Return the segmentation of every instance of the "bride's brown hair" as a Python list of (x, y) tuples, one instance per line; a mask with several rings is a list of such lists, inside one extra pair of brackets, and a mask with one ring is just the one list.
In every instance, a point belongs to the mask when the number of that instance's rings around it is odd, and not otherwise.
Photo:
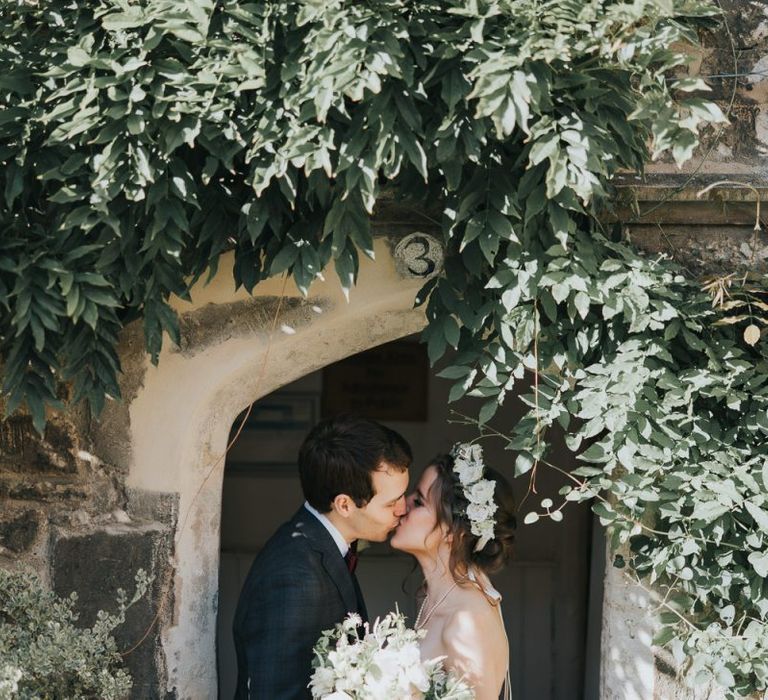
[(429, 498), (433, 501), (437, 520), (436, 528), (443, 526), (452, 536), (449, 565), (453, 578), (459, 580), (465, 577), (469, 569), (473, 567), (487, 574), (491, 574), (501, 569), (512, 553), (515, 539), (516, 522), (514, 498), (509, 482), (496, 470), (486, 467), (483, 477), (495, 481), (494, 498), (497, 508), (495, 515), (494, 536), (480, 551), (474, 551), (479, 538), (471, 532), (471, 524), (466, 512), (469, 502), (464, 494), (464, 490), (454, 469), (454, 458), (447, 454), (440, 454), (428, 463), (436, 469), (436, 478), (430, 488)]

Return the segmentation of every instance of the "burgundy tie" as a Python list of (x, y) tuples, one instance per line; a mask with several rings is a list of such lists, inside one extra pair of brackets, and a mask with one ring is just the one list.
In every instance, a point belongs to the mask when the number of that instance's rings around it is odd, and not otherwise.
[(353, 575), (357, 566), (358, 559), (357, 550), (357, 539), (351, 543), (348, 551), (344, 557), (348, 569)]

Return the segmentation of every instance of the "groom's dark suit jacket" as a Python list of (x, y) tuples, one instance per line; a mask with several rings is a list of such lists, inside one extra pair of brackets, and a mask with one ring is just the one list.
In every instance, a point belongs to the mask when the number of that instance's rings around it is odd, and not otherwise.
[(274, 534), (254, 561), (244, 584), (236, 610), (233, 629), (237, 656), (238, 676), (235, 700), (304, 700), (312, 697), (307, 687), (311, 673), (312, 650), (322, 631), (342, 621), (348, 612), (358, 612), (365, 620), (367, 615), (357, 579), (350, 572), (332, 536), (319, 520), (302, 506), (297, 513)]

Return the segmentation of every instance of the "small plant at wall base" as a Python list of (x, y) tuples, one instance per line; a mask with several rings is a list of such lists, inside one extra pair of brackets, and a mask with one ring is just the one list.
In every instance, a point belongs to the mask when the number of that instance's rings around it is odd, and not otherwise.
[(115, 700), (126, 697), (131, 687), (131, 678), (124, 669), (112, 634), (125, 620), (125, 611), (146, 594), (150, 581), (143, 570), (137, 571), (135, 592), (130, 601), (123, 590), (118, 591), (118, 611), (114, 615), (100, 610), (93, 625), (85, 628), (76, 626), (75, 594), (65, 600), (43, 587), (36, 575), (30, 572), (11, 572), (0, 569), (0, 700), (24, 700), (28, 698), (97, 698)]
[(106, 396), (118, 397), (117, 333), (129, 322), (142, 319), (148, 351), (156, 362), (165, 333), (178, 342), (178, 321), (167, 303), (171, 294), (186, 296), (193, 281), (215, 271), (222, 251), (235, 251), (234, 279), (249, 290), (266, 277), (289, 272), (302, 292), (332, 262), (346, 291), (354, 285), (360, 252), (373, 256), (369, 220), (383, 186), (408, 195), (416, 206), (440, 201), (446, 271), (417, 295), (430, 321), (424, 337), (434, 363), (451, 347), (459, 351), (441, 374), (453, 382), (452, 400), (468, 393), (483, 399), (476, 421), (483, 427), (525, 373), (534, 373), (534, 390), (522, 396), (530, 410), (506, 439), (516, 456), (516, 473), (532, 475), (549, 461), (548, 428), (560, 424), (582, 465), (564, 501), (598, 498), (596, 508), (615, 542), (631, 546), (630, 572), (667, 593), (662, 638), (699, 682), (714, 678), (733, 696), (768, 687), (768, 471), (768, 367), (764, 343), (745, 344), (740, 323), (726, 324), (700, 285), (667, 260), (645, 258), (601, 228), (594, 216), (611, 198), (610, 180), (619, 169), (641, 171), (646, 160), (668, 153), (680, 164), (692, 156), (700, 125), (724, 120), (719, 108), (699, 96), (704, 83), (685, 74), (681, 42), (696, 43), (696, 28), (712, 23), (717, 7), (702, 0), (501, 0), (410, 3), (403, 0), (258, 3), (99, 0), (91, 3), (0, 4), (0, 227), (0, 346), (9, 411), (25, 403), (41, 430), (47, 405), (57, 405), (57, 384), (64, 380), (98, 412)]

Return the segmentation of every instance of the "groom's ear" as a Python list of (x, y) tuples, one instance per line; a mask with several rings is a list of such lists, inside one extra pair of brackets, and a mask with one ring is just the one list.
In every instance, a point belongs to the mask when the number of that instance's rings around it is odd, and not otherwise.
[(349, 517), (355, 504), (351, 497), (345, 494), (339, 494), (332, 500), (332, 509), (338, 513), (341, 516), (346, 518)]

